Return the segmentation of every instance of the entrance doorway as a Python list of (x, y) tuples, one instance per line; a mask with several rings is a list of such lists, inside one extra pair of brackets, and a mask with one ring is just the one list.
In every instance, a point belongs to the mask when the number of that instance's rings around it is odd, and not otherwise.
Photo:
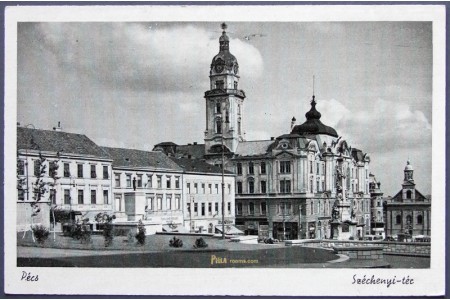
[[(273, 225), (273, 237), (276, 239), (280, 240), (284, 240), (297, 239), (298, 237), (298, 223), (296, 222), (285, 222), (283, 228), (283, 222), (274, 222)], [(284, 233), (284, 238), (283, 236)]]

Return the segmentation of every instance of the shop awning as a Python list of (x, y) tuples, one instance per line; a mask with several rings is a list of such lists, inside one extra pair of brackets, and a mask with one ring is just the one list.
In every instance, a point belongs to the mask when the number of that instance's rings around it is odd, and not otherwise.
[[(234, 226), (230, 225), (225, 225), (225, 234), (234, 235), (242, 235), (245, 233)], [(218, 232), (222, 233), (222, 225), (215, 225), (216, 231), (220, 231)]]
[(188, 233), (189, 231), (181, 225), (172, 224), (170, 225), (162, 225), (162, 230), (165, 232), (173, 232), (184, 233)]

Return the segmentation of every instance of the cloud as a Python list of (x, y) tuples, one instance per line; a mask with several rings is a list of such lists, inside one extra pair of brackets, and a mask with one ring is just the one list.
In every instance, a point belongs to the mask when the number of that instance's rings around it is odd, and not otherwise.
[[(155, 91), (179, 90), (193, 86), (208, 86), (207, 81), (212, 57), (219, 51), (218, 36), (211, 38), (209, 32), (193, 25), (179, 25), (152, 27), (142, 23), (39, 23), (37, 29), (37, 33), (42, 41), (43, 47), (57, 60), (59, 65), (69, 72), (73, 72), (82, 77), (87, 77), (109, 87)], [(259, 52), (254, 46), (236, 39), (230, 39), (230, 51), (242, 62), (241, 75), (249, 77), (258, 77), (262, 73), (263, 61)]]
[(352, 147), (357, 148), (370, 155), (371, 159), (370, 169), (382, 183), (382, 191), (387, 195), (393, 195), (400, 190), (403, 179), (403, 170), (406, 164), (406, 160), (410, 159), (415, 169), (415, 181), (421, 192), (430, 193), (431, 189), (431, 144), (432, 126), (422, 111), (414, 109), (412, 104), (380, 99), (372, 103), (368, 102), (365, 108), (347, 107), (338, 100), (318, 100), (317, 108), (322, 114), (321, 121), (325, 124), (333, 127)]
[(379, 99), (373, 103), (368, 103), (366, 109), (358, 111), (354, 111), (346, 107), (336, 99), (320, 101), (317, 108), (322, 114), (321, 120), (326, 124), (335, 128), (340, 136), (341, 135), (356, 147), (364, 147), (364, 151), (383, 153), (395, 150), (429, 147), (431, 148), (431, 125), (425, 116), (421, 111), (412, 109), (408, 104), (404, 103)]

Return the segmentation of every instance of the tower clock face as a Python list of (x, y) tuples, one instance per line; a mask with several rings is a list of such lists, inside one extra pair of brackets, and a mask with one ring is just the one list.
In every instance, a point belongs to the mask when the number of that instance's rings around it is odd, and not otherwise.
[(215, 71), (218, 73), (222, 72), (224, 68), (223, 65), (218, 64), (218, 65), (215, 66)]

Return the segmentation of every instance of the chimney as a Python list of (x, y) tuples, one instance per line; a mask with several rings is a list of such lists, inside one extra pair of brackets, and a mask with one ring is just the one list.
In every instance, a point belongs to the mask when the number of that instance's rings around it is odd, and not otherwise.
[(193, 145), (197, 145), (197, 142), (193, 142)]
[(296, 124), (296, 119), (294, 116), (291, 121), (291, 131), (293, 129)]
[(58, 126), (57, 127), (53, 127), (53, 130), (56, 131), (62, 131), (61, 123), (62, 122), (58, 121)]

